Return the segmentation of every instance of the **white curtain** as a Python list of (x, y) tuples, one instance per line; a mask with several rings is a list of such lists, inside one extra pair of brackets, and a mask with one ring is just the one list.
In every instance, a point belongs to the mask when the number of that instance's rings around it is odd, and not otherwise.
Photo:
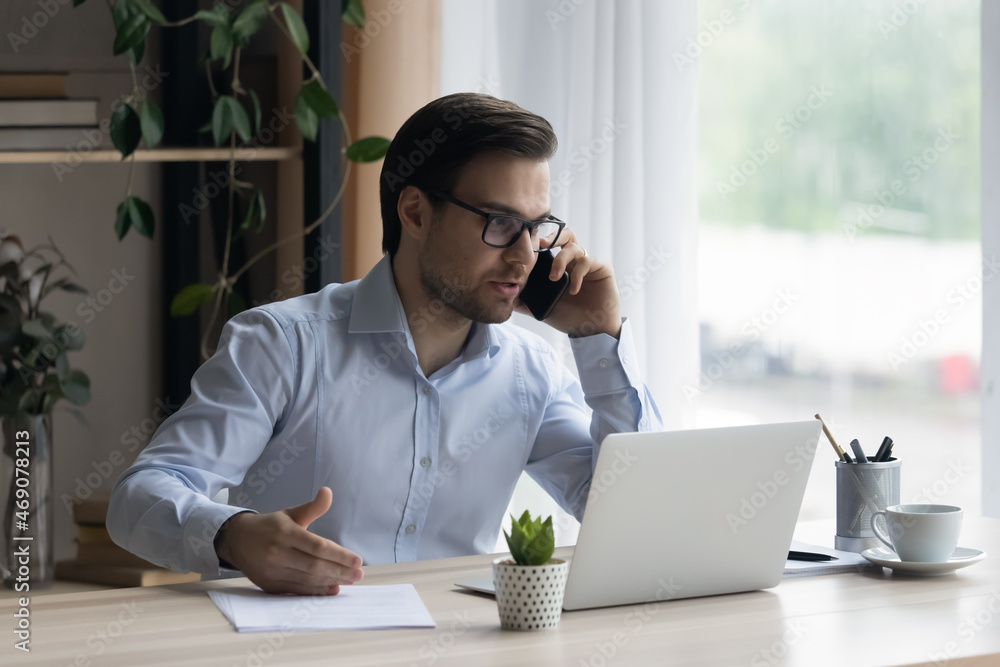
[[(981, 229), (983, 258), (988, 261), (1000, 255), (1000, 189), (996, 185), (1000, 178), (1000, 42), (994, 38), (1000, 28), (1000, 4), (983, 2), (981, 12), (982, 83), (981, 144), (982, 214)], [(983, 514), (1000, 518), (1000, 343), (1000, 285), (995, 281), (983, 281), (983, 345), (981, 361), (982, 467)]]
[[(688, 56), (697, 37), (697, 0), (442, 0), (441, 94), (474, 90), (510, 100), (550, 120), (560, 140), (560, 150), (551, 162), (553, 214), (569, 222), (590, 254), (612, 261), (622, 297), (622, 313), (630, 318), (648, 386), (653, 391), (668, 429), (694, 426), (694, 410), (684, 391), (696, 386), (699, 360), (696, 296), (697, 227), (696, 188), (697, 147), (696, 62)], [(528, 485), (520, 484), (511, 508), (518, 513), (528, 506), (535, 514), (537, 499)], [(573, 367), (566, 337), (550, 337)], [(563, 544), (576, 539), (572, 523), (563, 517)], [(518, 322), (539, 332), (549, 329), (519, 317)]]

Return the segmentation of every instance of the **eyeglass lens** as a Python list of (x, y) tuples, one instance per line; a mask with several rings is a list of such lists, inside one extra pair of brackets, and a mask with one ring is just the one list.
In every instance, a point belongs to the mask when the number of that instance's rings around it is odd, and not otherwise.
[[(522, 220), (510, 217), (498, 216), (491, 219), (484, 237), (487, 243), (498, 246), (509, 245), (522, 230)], [(558, 224), (551, 222), (542, 222), (531, 230), (532, 247), (536, 250), (549, 248), (555, 240), (559, 232), (560, 228)]]

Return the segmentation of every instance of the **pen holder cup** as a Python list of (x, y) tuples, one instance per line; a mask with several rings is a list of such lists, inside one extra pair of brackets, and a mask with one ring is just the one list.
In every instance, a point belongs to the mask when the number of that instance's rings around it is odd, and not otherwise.
[(884, 511), (888, 506), (900, 504), (900, 461), (894, 458), (884, 462), (860, 464), (836, 461), (836, 490), (837, 496), (835, 548), (858, 553), (866, 549), (882, 545), (874, 533), (871, 525), (872, 514), (877, 511)]

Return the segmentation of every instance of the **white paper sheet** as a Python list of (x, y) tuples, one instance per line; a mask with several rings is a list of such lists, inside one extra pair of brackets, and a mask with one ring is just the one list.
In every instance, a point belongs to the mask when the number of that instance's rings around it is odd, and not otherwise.
[(855, 572), (859, 572), (872, 565), (869, 561), (859, 554), (801, 542), (793, 540), (790, 549), (800, 551), (820, 553), (835, 556), (837, 560), (816, 562), (787, 560), (783, 574), (783, 578), (790, 578)]
[(342, 629), (381, 629), (406, 627), (432, 628), (436, 625), (412, 584), (394, 585), (362, 585), (342, 586), (337, 596), (297, 596), (268, 594), (255, 587), (243, 587), (207, 592), (211, 599), (239, 632), (259, 632)]

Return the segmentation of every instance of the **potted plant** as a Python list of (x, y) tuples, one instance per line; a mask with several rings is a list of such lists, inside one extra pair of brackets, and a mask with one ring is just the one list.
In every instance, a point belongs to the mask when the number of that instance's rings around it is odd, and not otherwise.
[(496, 559), (493, 563), (493, 575), (496, 599), (502, 628), (512, 630), (539, 630), (556, 627), (560, 619), (569, 564), (564, 560), (552, 558), (555, 543), (551, 515), (543, 523), (540, 517), (532, 520), (527, 509), (518, 520), (512, 517), (511, 533), (503, 532), (512, 555)]
[[(316, 65), (311, 61), (309, 32), (299, 12), (288, 3), (257, 0), (214, 2), (210, 10), (200, 10), (180, 20), (168, 21), (161, 10), (150, 0), (108, 0), (107, 4), (115, 29), (114, 54), (128, 56), (133, 87), (110, 117), (109, 133), (116, 149), (130, 165), (125, 198), (117, 207), (114, 229), (120, 241), (133, 227), (139, 234), (153, 238), (156, 217), (150, 204), (132, 194), (136, 150), (143, 140), (148, 150), (155, 148), (163, 137), (166, 122), (170, 120), (139, 86), (135, 68), (145, 55), (148, 34), (155, 23), (166, 29), (197, 22), (210, 29), (210, 37), (200, 42), (209, 46), (200, 57), (207, 71), (207, 90), (211, 94), (213, 111), (200, 131), (210, 135), (215, 146), (229, 147), (225, 245), (215, 283), (190, 283), (173, 296), (170, 308), (171, 317), (189, 316), (211, 303), (209, 319), (202, 332), (201, 351), (203, 362), (211, 356), (209, 342), (217, 318), (225, 312), (229, 317), (248, 307), (235, 288), (236, 282), (254, 263), (282, 245), (299, 240), (316, 229), (331, 214), (343, 196), (352, 163), (371, 163), (384, 157), (391, 140), (376, 135), (353, 140), (345, 116)], [(311, 75), (302, 81), (295, 105), (294, 120), (305, 140), (316, 141), (321, 119), (339, 119), (343, 144), (341, 184), (334, 198), (319, 217), (297, 232), (280, 238), (263, 248), (239, 268), (231, 267), (233, 242), (249, 231), (262, 232), (267, 215), (262, 188), (237, 177), (237, 147), (255, 146), (261, 129), (262, 109), (258, 94), (240, 80), (241, 54), (268, 21), (275, 24), (280, 38), (289, 40), (299, 52)], [(341, 0), (342, 21), (358, 30), (366, 30), (366, 16), (362, 0)], [(212, 72), (214, 67), (227, 74), (225, 86), (216, 88)], [(243, 200), (239, 217), (235, 201), (238, 197)], [(73, 6), (83, 5), (86, 0), (74, 0)]]
[(4, 447), (0, 456), (0, 540), (0, 568), (5, 586), (24, 591), (50, 583), (53, 576), (52, 449), (52, 411), (58, 400), (64, 398), (76, 405), (86, 404), (90, 397), (90, 383), (87, 374), (69, 367), (67, 352), (82, 349), (86, 337), (75, 323), (58, 324), (52, 314), (41, 310), (41, 301), (55, 290), (87, 293), (64, 272), (76, 273), (52, 242), (25, 251), (18, 237), (0, 233), (0, 424)]

